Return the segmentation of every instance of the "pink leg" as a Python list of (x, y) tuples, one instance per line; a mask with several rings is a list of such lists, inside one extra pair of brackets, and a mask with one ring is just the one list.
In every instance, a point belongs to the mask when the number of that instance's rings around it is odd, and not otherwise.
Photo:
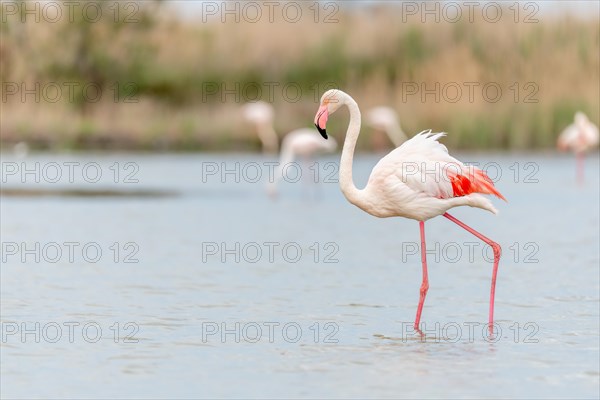
[(494, 262), (491, 286), (490, 298), (489, 317), (489, 329), (491, 333), (492, 331), (494, 309), (495, 289), (498, 266), (501, 254), (501, 246), (495, 242), (471, 228), (454, 217), (447, 213), (444, 213), (443, 216), (460, 226), (480, 239), (492, 247), (494, 254)]
[(576, 153), (577, 163), (577, 180), (579, 184), (583, 184), (584, 178), (584, 156), (583, 152), (578, 152)]
[(424, 226), (424, 220), (419, 222), (420, 227), (421, 249), (421, 254), (423, 275), (423, 279), (422, 284), (420, 288), (420, 298), (418, 306), (414, 325), (414, 329), (419, 332), (419, 326), (422, 310), (424, 303), (425, 298), (429, 287), (428, 278), (426, 256), (426, 248)]

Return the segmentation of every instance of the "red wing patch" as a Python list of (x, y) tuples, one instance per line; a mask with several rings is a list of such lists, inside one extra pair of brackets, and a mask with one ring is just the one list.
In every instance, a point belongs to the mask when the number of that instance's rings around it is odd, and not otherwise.
[(506, 201), (506, 200), (497, 190), (494, 186), (492, 180), (481, 170), (473, 167), (472, 172), (467, 175), (460, 175), (460, 174), (449, 176), (453, 191), (453, 197), (459, 197), (474, 193), (491, 194), (496, 196)]
[(466, 176), (460, 175), (455, 176), (451, 177), (451, 181), (453, 192), (453, 196), (456, 197), (464, 196), (474, 192), (473, 187), (470, 180)]

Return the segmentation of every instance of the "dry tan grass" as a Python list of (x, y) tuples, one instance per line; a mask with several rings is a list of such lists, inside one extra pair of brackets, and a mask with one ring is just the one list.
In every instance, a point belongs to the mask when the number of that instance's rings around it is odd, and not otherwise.
[[(299, 102), (285, 101), (279, 89), (275, 91), (274, 105), (278, 111), (276, 125), (280, 134), (301, 126), (310, 126), (318, 95), (314, 88), (323, 88), (333, 75), (340, 79), (339, 86), (353, 95), (363, 108), (387, 103), (397, 109), (406, 130), (411, 133), (427, 128), (449, 131), (448, 144), (459, 147), (508, 148), (548, 147), (576, 109), (583, 108), (594, 122), (599, 120), (600, 54), (599, 18), (540, 17), (540, 23), (526, 24), (506, 20), (493, 24), (479, 19), (475, 22), (421, 24), (417, 19), (401, 22), (398, 8), (381, 6), (340, 12), (336, 24), (316, 24), (310, 20), (292, 24), (278, 18), (272, 23), (200, 22), (180, 19), (164, 8), (154, 14), (151, 28), (126, 27), (116, 31), (111, 24), (95, 24), (89, 27), (101, 75), (113, 67), (118, 75), (111, 78), (168, 91), (162, 93), (148, 91), (137, 94), (138, 103), (114, 102), (108, 81), (102, 100), (81, 109), (67, 100), (56, 103), (21, 101), (17, 95), (2, 102), (1, 140), (5, 143), (26, 139), (53, 147), (93, 146), (100, 142), (115, 142), (116, 146), (148, 148), (258, 148), (256, 138), (240, 119), (239, 107), (244, 98), (212, 96), (208, 102), (202, 101), (202, 83), (219, 78), (229, 87), (264, 81), (278, 82), (282, 86), (290, 82), (290, 76), (300, 76), (303, 92)], [(2, 40), (2, 80), (32, 87), (35, 83), (62, 82), (68, 78), (55, 78), (55, 65), (77, 68), (77, 48), (81, 32), (63, 21), (53, 24), (41, 23), (9, 24)], [(463, 95), (458, 102), (445, 101), (435, 102), (430, 94), (424, 103), (419, 94), (407, 97), (404, 89), (413, 82), (430, 88), (454, 83), (462, 88)], [(480, 88), (487, 82), (498, 83), (504, 92), (498, 102), (485, 101)], [(531, 82), (538, 88), (534, 104), (522, 101), (532, 89), (524, 87)], [(466, 82), (478, 82), (473, 103), (468, 100)], [(514, 102), (514, 86), (519, 85), (519, 98)], [(142, 63), (135, 68), (129, 64), (136, 58)], [(115, 60), (129, 68), (121, 71)], [(360, 143), (368, 148), (368, 139)]]

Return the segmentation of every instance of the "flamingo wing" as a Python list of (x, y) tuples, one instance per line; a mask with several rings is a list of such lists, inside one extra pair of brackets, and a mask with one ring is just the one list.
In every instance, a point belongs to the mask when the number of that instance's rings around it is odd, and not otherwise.
[(593, 147), (598, 145), (600, 141), (600, 135), (598, 127), (594, 124), (590, 122), (585, 126), (584, 133), (586, 139), (586, 143), (590, 146), (588, 147)]
[(288, 133), (285, 137), (282, 143), (282, 150), (287, 149), (293, 150), (295, 154), (309, 157), (321, 153), (326, 153), (335, 151), (337, 147), (337, 142), (332, 136), (328, 140), (324, 140), (315, 133), (314, 129), (304, 128), (300, 128)]
[(574, 148), (577, 144), (578, 139), (579, 135), (579, 130), (575, 124), (571, 124), (566, 127), (559, 136), (557, 143), (560, 149), (567, 149)]
[(567, 150), (567, 149), (578, 152), (581, 152), (596, 146), (600, 142), (600, 137), (598, 127), (592, 123), (588, 122), (587, 123), (578, 125), (574, 124), (567, 126), (559, 136), (557, 143), (558, 148), (562, 150)]
[(447, 148), (437, 140), (446, 133), (433, 133), (429, 130), (419, 133), (383, 158), (374, 169), (377, 175), (382, 174), (392, 175), (415, 192), (421, 192), (431, 197), (443, 199), (464, 196), (474, 193), (491, 194), (505, 200), (503, 196), (498, 192), (490, 178), (480, 169), (471, 165), (466, 165), (449, 155)]

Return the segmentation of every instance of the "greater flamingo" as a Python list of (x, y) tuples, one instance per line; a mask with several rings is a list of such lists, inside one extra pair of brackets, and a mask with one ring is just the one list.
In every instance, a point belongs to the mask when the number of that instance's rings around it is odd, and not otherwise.
[(254, 126), (262, 145), (263, 152), (272, 154), (277, 152), (279, 143), (278, 142), (278, 138), (273, 127), (274, 111), (271, 105), (262, 101), (259, 101), (245, 104), (242, 109), (243, 117)]
[(599, 145), (600, 137), (598, 127), (590, 121), (585, 114), (581, 112), (577, 112), (574, 119), (574, 123), (566, 127), (558, 138), (557, 147), (563, 151), (569, 150), (575, 153), (577, 160), (577, 178), (580, 183), (583, 183), (584, 165), (584, 153)]
[(315, 136), (314, 130), (306, 128), (300, 128), (287, 134), (282, 141), (280, 157), (279, 163), (275, 173), (274, 180), (268, 184), (267, 188), (268, 194), (272, 197), (276, 195), (276, 184), (283, 177), (284, 169), (298, 157), (302, 157), (304, 161), (308, 161), (318, 154), (334, 152), (337, 148), (337, 142), (332, 138), (328, 141), (324, 141)]
[(396, 112), (391, 107), (379, 106), (371, 109), (366, 112), (366, 123), (372, 127), (385, 133), (396, 147), (400, 146), (407, 138), (400, 126), (400, 123)]
[(461, 222), (447, 212), (451, 208), (459, 206), (468, 206), (482, 208), (495, 214), (498, 212), (489, 199), (478, 194), (492, 194), (505, 200), (503, 196), (497, 191), (489, 177), (481, 170), (473, 166), (466, 165), (449, 155), (446, 147), (437, 141), (445, 133), (433, 133), (429, 131), (423, 131), (410, 139), (381, 159), (373, 169), (365, 189), (359, 189), (354, 185), (352, 175), (353, 156), (361, 125), (361, 115), (357, 104), (351, 96), (339, 90), (329, 90), (322, 96), (320, 106), (315, 117), (315, 125), (323, 137), (327, 140), (326, 125), (329, 116), (342, 106), (349, 108), (350, 118), (340, 161), (339, 178), (341, 190), (348, 201), (371, 215), (382, 218), (399, 216), (419, 221), (421, 245), (422, 271), (422, 282), (414, 327), (420, 333), (419, 326), (423, 305), (429, 286), (427, 269), (424, 222), (431, 218), (442, 215), (474, 235), (492, 247), (494, 255), (489, 310), (489, 329), (492, 334), (496, 277), (501, 253), (500, 245)]

